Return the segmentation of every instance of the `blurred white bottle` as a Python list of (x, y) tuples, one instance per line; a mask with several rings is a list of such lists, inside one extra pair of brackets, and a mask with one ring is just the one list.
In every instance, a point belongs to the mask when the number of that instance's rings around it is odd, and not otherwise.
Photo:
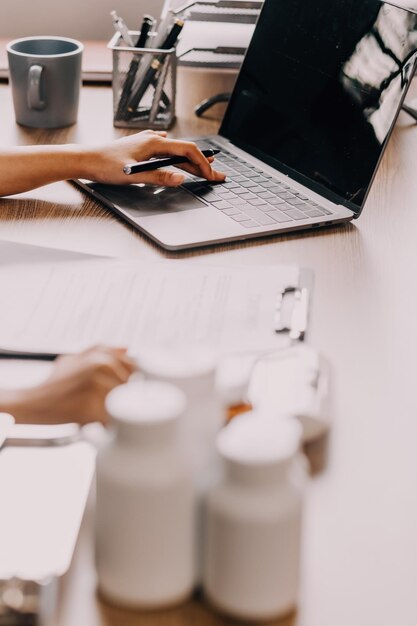
[(117, 387), (107, 396), (106, 407), (112, 419), (114, 434), (107, 446), (98, 453), (97, 464), (96, 559), (99, 590), (111, 602), (134, 608), (160, 608), (178, 603), (186, 599), (192, 591), (195, 578), (195, 518), (194, 491), (191, 469), (181, 454), (177, 434), (180, 419), (186, 409), (186, 399), (182, 391), (169, 384), (156, 382), (135, 382)]
[(205, 538), (203, 568), (203, 584), (206, 597), (219, 610), (235, 618), (253, 620), (275, 619), (293, 610), (297, 604), (301, 530), (302, 494), (305, 478), (305, 463), (299, 452), (302, 430), (298, 422), (291, 418), (281, 420), (262, 418), (253, 411), (237, 417), (219, 434), (217, 442), (219, 452), (224, 461), (224, 479), (208, 493), (206, 505)]
[(219, 459), (216, 447), (216, 438), (224, 422), (224, 407), (216, 386), (216, 375), (217, 363), (214, 353), (208, 349), (201, 348), (193, 350), (189, 349), (172, 351), (156, 350), (141, 352), (138, 358), (138, 366), (147, 380), (159, 380), (175, 385), (183, 391), (187, 399), (187, 407), (179, 429), (180, 449), (192, 465), (196, 497), (196, 539), (195, 586), (201, 583), (203, 518), (202, 506), (207, 490), (219, 480)]
[(187, 399), (187, 407), (179, 429), (180, 442), (191, 462), (196, 476), (203, 482), (204, 475), (212, 465), (216, 447), (215, 443), (217, 435), (224, 422), (222, 405), (216, 387), (216, 359), (213, 352), (202, 348), (193, 350), (173, 351), (156, 350), (140, 353), (138, 360), (139, 367), (146, 379), (163, 381), (175, 385), (183, 391)]

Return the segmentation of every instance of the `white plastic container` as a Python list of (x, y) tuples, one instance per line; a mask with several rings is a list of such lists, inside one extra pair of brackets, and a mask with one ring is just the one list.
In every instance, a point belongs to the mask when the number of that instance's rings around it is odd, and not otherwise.
[(323, 436), (329, 430), (331, 410), (329, 393), (330, 389), (330, 369), (328, 361), (314, 349), (304, 344), (299, 344), (264, 356), (255, 363), (251, 376), (248, 392), (248, 399), (256, 411), (265, 412), (278, 418), (283, 415), (295, 415), (303, 427), (303, 443), (309, 443)]
[(195, 477), (199, 485), (210, 481), (210, 475), (215, 464), (216, 448), (216, 438), (224, 422), (224, 410), (216, 386), (216, 360), (214, 354), (209, 350), (200, 349), (198, 350), (171, 351), (157, 350), (141, 353), (138, 358), (138, 363), (141, 371), (147, 379), (164, 381), (175, 385), (183, 391), (187, 399), (187, 407), (179, 431), (180, 443), (185, 454), (189, 458), (193, 468)]
[(155, 382), (135, 382), (120, 386), (108, 394), (106, 408), (113, 420), (114, 435), (107, 447), (99, 452), (97, 462), (96, 562), (99, 590), (109, 601), (129, 607), (151, 609), (174, 605), (186, 599), (192, 591), (195, 577), (195, 516), (193, 483), (191, 470), (180, 452), (177, 437), (178, 420), (185, 412), (186, 402), (184, 394), (172, 385)]
[(301, 529), (302, 493), (305, 476), (305, 465), (299, 452), (302, 430), (298, 422), (291, 418), (281, 420), (260, 418), (253, 411), (235, 418), (218, 436), (218, 449), (224, 461), (224, 480), (209, 493), (206, 505), (206, 521), (203, 572), (203, 585), (206, 598), (220, 611), (235, 618), (247, 620), (266, 620), (279, 618), (293, 610), (297, 602)]
[(179, 440), (183, 455), (191, 463), (196, 494), (196, 537), (195, 586), (201, 584), (202, 564), (203, 502), (208, 489), (218, 481), (220, 464), (216, 447), (216, 438), (224, 423), (225, 411), (216, 387), (217, 362), (214, 354), (210, 349), (201, 349), (177, 351), (155, 350), (139, 353), (138, 362), (140, 370), (147, 380), (161, 380), (175, 385), (183, 391), (187, 399), (187, 407), (179, 429)]

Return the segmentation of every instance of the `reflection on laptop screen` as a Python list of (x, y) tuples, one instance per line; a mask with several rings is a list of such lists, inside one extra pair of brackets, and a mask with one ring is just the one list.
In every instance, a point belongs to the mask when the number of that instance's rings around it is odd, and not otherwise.
[(334, 198), (356, 210), (361, 207), (412, 75), (417, 45), (417, 16), (412, 12), (375, 0), (266, 0), (221, 128), (221, 134), (253, 155), (291, 175), (312, 189)]

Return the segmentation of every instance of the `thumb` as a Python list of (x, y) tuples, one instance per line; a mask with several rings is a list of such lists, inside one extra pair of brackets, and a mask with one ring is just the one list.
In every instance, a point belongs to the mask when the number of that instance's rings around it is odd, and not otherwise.
[(134, 183), (143, 183), (156, 185), (163, 186), (175, 187), (182, 184), (185, 179), (185, 175), (175, 172), (170, 171), (168, 170), (160, 169), (139, 174), (131, 177), (129, 182)]

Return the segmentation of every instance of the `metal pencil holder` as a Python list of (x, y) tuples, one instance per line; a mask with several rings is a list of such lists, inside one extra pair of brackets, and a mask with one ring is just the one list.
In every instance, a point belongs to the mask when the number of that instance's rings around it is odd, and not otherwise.
[[(175, 47), (168, 50), (152, 48), (133, 48), (125, 45), (118, 32), (109, 42), (108, 48), (112, 50), (113, 60), (113, 108), (114, 126), (126, 128), (138, 128), (167, 129), (171, 127), (175, 120), (176, 78), (177, 59)], [(135, 31), (129, 31), (133, 38), (137, 39), (139, 33)], [(154, 35), (149, 37), (151, 42)]]

